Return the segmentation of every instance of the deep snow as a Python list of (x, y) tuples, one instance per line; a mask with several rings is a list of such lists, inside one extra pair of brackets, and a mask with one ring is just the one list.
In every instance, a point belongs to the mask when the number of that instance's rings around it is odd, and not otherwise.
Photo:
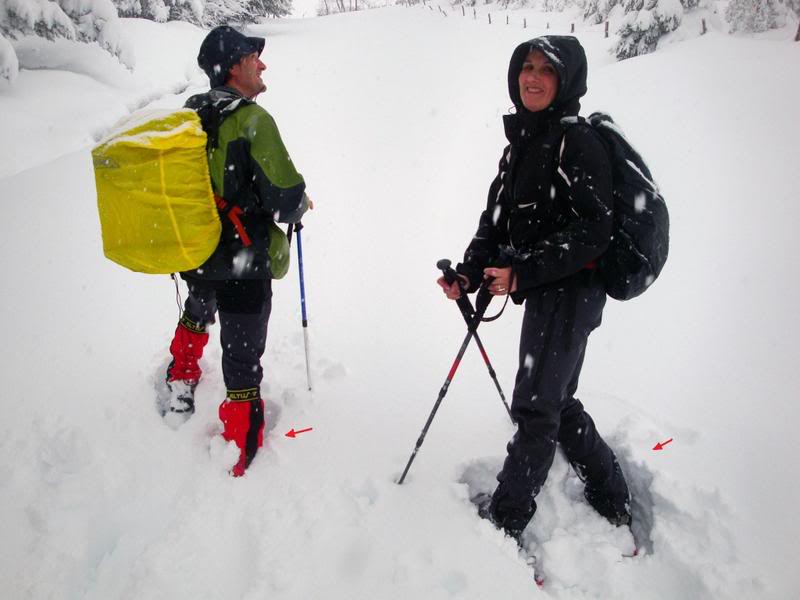
[[(620, 456), (638, 499), (648, 553), (634, 559), (621, 558), (631, 542), (591, 512), (565, 462), (558, 456), (525, 541), (537, 554), (548, 581), (539, 591), (513, 544), (476, 517), (467, 494), (490, 486), (512, 428), (474, 347), (467, 354), (404, 486), (395, 485), (463, 336), (463, 322), (434, 284), (436, 258), (458, 258), (472, 234), (504, 142), (500, 118), (509, 105), (504, 70), (517, 42), (544, 32), (566, 33), (570, 15), (528, 15), (528, 30), (436, 13), (419, 6), (278, 23), (253, 28), (267, 37), (268, 92), (258, 99), (273, 115), (318, 207), (305, 220), (304, 240), (315, 391), (306, 392), (296, 272), (276, 285), (263, 385), (272, 415), (267, 443), (244, 479), (232, 480), (226, 473), (236, 454), (219, 439), (216, 407), (223, 396), (218, 343), (208, 345), (196, 416), (176, 433), (163, 424), (153, 406), (177, 312), (170, 279), (129, 273), (102, 258), (88, 145), (122, 115), (157, 98), (156, 106), (177, 106), (204, 81), (192, 63), (202, 32), (188, 25), (122, 20), (138, 51), (135, 72), (79, 55), (86, 48), (32, 44), (43, 65), (61, 59), (64, 70), (22, 70), (14, 88), (0, 91), (1, 183), (6, 211), (0, 234), (0, 265), (6, 277), (1, 326), (9, 341), (2, 362), (4, 419), (0, 428), (0, 582), (8, 598), (529, 598), (541, 593), (562, 598), (788, 598), (799, 588), (793, 543), (800, 533), (794, 510), (800, 498), (792, 453), (800, 387), (795, 346), (800, 329), (794, 179), (798, 133), (800, 46), (783, 37), (732, 38), (716, 33), (666, 46), (654, 55), (614, 64), (599, 26), (577, 30), (591, 61), (584, 111), (609, 110), (648, 160), (672, 211), (672, 251), (666, 270), (650, 292), (631, 303), (608, 303), (604, 324), (592, 337), (578, 394)], [(510, 397), (521, 310), (511, 307), (500, 321), (482, 327), (481, 336)], [(292, 428), (315, 428), (294, 440), (283, 435)], [(675, 441), (660, 453), (650, 448), (670, 436)]]

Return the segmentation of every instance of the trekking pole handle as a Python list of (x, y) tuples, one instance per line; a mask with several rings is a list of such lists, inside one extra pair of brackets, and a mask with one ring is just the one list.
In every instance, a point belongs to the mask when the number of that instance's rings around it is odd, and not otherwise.
[(286, 236), (287, 234), (287, 241), (290, 247), (291, 245), (293, 232), (299, 232), (303, 227), (302, 222), (299, 221), (295, 223), (289, 223), (287, 229)]
[(450, 260), (445, 258), (446, 259), (440, 259), (436, 264), (437, 268), (442, 271), (445, 281), (451, 285), (455, 282), (458, 282), (460, 288), (463, 290), (465, 286), (463, 280), (459, 277), (457, 272), (451, 267), (452, 263)]
[[(463, 280), (455, 270), (451, 268), (452, 262), (448, 259), (440, 259), (436, 264), (437, 268), (442, 271), (445, 280), (449, 285), (457, 281), (462, 289), (463, 290), (465, 286)], [(482, 283), (483, 286), (488, 288), (495, 278), (493, 277), (486, 277)]]

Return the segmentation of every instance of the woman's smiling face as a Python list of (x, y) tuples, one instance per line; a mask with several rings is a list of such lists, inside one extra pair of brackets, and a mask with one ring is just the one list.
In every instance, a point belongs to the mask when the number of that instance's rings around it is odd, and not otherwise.
[(519, 90), (522, 102), (525, 108), (533, 113), (546, 109), (553, 101), (557, 95), (559, 81), (557, 72), (544, 53), (536, 49), (531, 51), (525, 59), (519, 75)]

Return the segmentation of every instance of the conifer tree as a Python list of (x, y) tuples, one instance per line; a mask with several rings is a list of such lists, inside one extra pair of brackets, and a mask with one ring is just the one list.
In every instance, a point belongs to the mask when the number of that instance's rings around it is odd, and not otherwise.
[(725, 17), (729, 24), (731, 32), (739, 32), (753, 33), (767, 31), (784, 25), (784, 13), (785, 7), (777, 0), (731, 0), (725, 12)]
[(679, 0), (622, 0), (626, 15), (618, 31), (619, 39), (614, 49), (615, 54), (618, 60), (622, 60), (654, 51), (660, 38), (667, 33), (675, 30), (681, 24), (683, 8)]
[(31, 35), (50, 39), (63, 38), (80, 42), (95, 42), (129, 66), (133, 64), (132, 53), (124, 42), (119, 29), (117, 11), (110, 0), (0, 0), (0, 56), (0, 78), (12, 81), (16, 76), (18, 69), (18, 60), (10, 41), (20, 36)]
[(613, 8), (619, 4), (619, 0), (588, 0), (585, 5), (583, 15), (585, 20), (589, 20), (596, 24), (601, 23), (607, 19), (609, 14)]
[(568, 5), (573, 4), (570, 0), (541, 0), (540, 9), (545, 12), (563, 12)]
[(224, 24), (236, 25), (254, 22), (263, 17), (281, 17), (291, 13), (291, 0), (113, 0), (121, 16), (130, 17), (138, 17), (162, 22), (170, 20), (180, 20), (187, 21), (202, 27), (211, 27)]
[(19, 67), (17, 57), (13, 47), (9, 41), (0, 32), (0, 84), (4, 80), (12, 83), (17, 76)]

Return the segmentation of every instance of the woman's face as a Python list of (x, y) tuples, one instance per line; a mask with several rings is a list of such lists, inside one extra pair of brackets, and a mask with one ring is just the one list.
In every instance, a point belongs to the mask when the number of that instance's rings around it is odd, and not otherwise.
[(555, 99), (558, 89), (558, 76), (554, 67), (540, 50), (535, 49), (529, 53), (524, 62), (519, 75), (519, 89), (522, 102), (525, 108), (533, 113), (546, 109)]

